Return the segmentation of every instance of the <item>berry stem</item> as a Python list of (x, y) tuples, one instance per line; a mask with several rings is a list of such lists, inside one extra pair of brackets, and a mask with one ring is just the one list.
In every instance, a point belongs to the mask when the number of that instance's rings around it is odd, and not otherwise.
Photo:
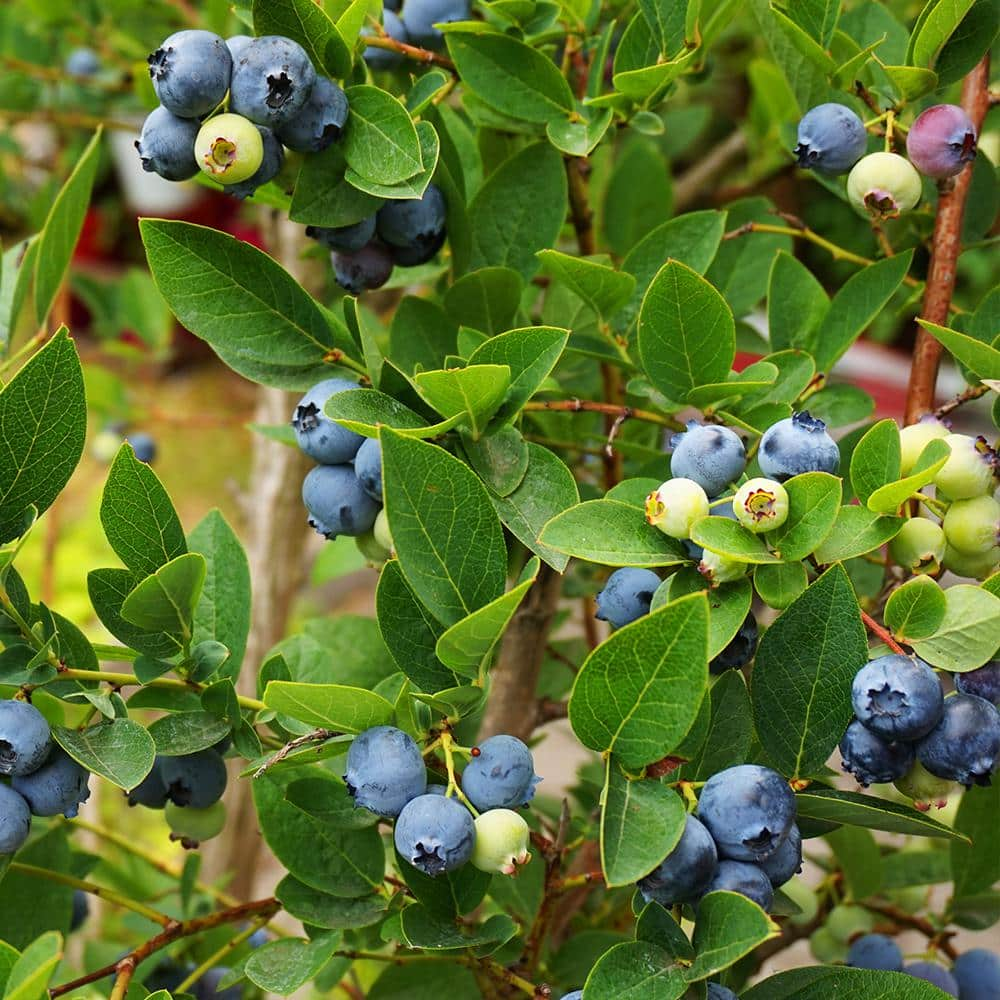
[(861, 618), (867, 629), (879, 638), (891, 649), (896, 653), (902, 655), (906, 655), (905, 651), (896, 641), (888, 630), (869, 615), (864, 610), (860, 610)]
[(445, 760), (448, 777), (448, 784), (446, 792), (446, 797), (452, 797), (453, 795), (467, 807), (474, 817), (479, 817), (479, 812), (464, 794), (456, 779), (454, 767), (454, 753), (462, 748), (456, 747), (449, 732), (445, 731), (441, 735), (441, 746), (445, 755)]

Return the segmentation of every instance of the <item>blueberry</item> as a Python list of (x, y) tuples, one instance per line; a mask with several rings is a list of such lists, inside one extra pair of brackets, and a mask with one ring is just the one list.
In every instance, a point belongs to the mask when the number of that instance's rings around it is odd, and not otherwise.
[(270, 936), (266, 928), (261, 927), (257, 930), (246, 941), (248, 947), (255, 950), (263, 946), (269, 942)]
[(188, 964), (183, 964), (172, 958), (165, 958), (157, 964), (145, 978), (143, 984), (148, 992), (152, 993), (164, 990), (173, 994), (179, 985), (195, 970), (195, 966)]
[(382, 816), (397, 817), (408, 802), (426, 793), (426, 771), (419, 747), (407, 733), (391, 726), (379, 726), (364, 731), (353, 740), (347, 755), (345, 781), (356, 805)]
[(348, 102), (344, 91), (330, 79), (320, 76), (316, 80), (309, 97), (302, 111), (276, 128), (277, 136), (285, 146), (295, 151), (305, 153), (319, 153), (340, 138), (348, 117)]
[(71, 919), (69, 931), (74, 932), (82, 927), (89, 915), (89, 901), (88, 894), (82, 890), (78, 889), (74, 891), (72, 898), (72, 904)]
[(975, 556), (964, 553), (951, 546), (947, 546), (943, 563), (944, 567), (958, 576), (973, 579), (984, 580), (1000, 569), (1000, 545), (982, 555)]
[(471, 862), (479, 870), (492, 874), (516, 875), (519, 867), (527, 864), (531, 857), (528, 847), (530, 834), (529, 826), (521, 815), (509, 809), (493, 809), (484, 812), (474, 820), (475, 842)]
[(954, 501), (950, 506), (943, 520), (943, 532), (947, 539), (947, 544), (967, 555), (979, 556), (989, 552), (1000, 544), (1000, 503), (991, 496), (980, 496), (973, 498)]
[(384, 507), (377, 515), (372, 531), (374, 542), (385, 551), (391, 553), (394, 551), (394, 544), (388, 522), (387, 512)]
[(341, 227), (323, 227), (307, 226), (305, 234), (329, 249), (346, 253), (354, 253), (365, 247), (373, 238), (375, 234), (375, 216), (374, 214), (356, 223)]
[(965, 694), (978, 696), (1000, 708), (1000, 660), (994, 660), (979, 668), (963, 673), (955, 673), (954, 678), (955, 687), (958, 691)]
[(38, 769), (47, 759), (51, 746), (51, 734), (49, 725), (37, 708), (25, 701), (0, 701), (0, 775), (27, 775)]
[(283, 147), (276, 137), (273, 131), (262, 126), (255, 126), (260, 134), (262, 145), (262, 158), (260, 166), (254, 174), (246, 180), (228, 185), (227, 193), (241, 200), (251, 197), (257, 189), (275, 178), (283, 168), (285, 152)]
[(302, 112), (305, 108), (317, 78), (316, 72), (305, 51), (298, 43), (281, 36), (261, 36), (253, 39), (244, 46), (233, 67), (230, 88), (230, 110), (258, 124), (273, 128), (287, 122)]
[[(392, 68), (402, 64), (404, 60), (403, 54), (393, 50), (368, 45), (364, 50), (363, 59), (370, 68), (379, 70)], [(397, 41), (405, 43), (409, 42), (409, 35), (404, 24), (388, 5), (384, 5), (383, 12), (383, 29), (388, 36)], [(366, 35), (372, 34), (370, 29), (365, 29), (361, 34)]]
[(355, 253), (334, 252), (331, 256), (335, 279), (340, 286), (352, 295), (359, 295), (366, 290), (374, 290), (385, 284), (391, 276), (394, 264), (393, 254), (386, 248), (373, 241)]
[(940, 682), (932, 669), (919, 659), (898, 654), (889, 654), (870, 661), (857, 672), (852, 683), (852, 698), (855, 714), (862, 724), (872, 732), (887, 740), (916, 740), (930, 732), (941, 718), (943, 698)]
[(706, 1000), (738, 1000), (738, 996), (731, 990), (719, 984), (712, 982), (708, 982), (707, 989)]
[(919, 174), (909, 161), (895, 153), (887, 152), (877, 152), (868, 155), (858, 161), (852, 169), (847, 180), (847, 193), (849, 202), (861, 213), (876, 221), (893, 218), (917, 205), (922, 195), (922, 185)]
[(469, 0), (405, 0), (402, 12), (402, 17), (409, 35), (415, 45), (427, 47), (436, 47), (441, 43), (443, 36), (440, 30), (433, 26), (438, 23), (449, 23), (466, 20), (470, 17)]
[(901, 972), (903, 965), (903, 955), (901, 950), (893, 939), (883, 934), (870, 933), (856, 939), (850, 946), (846, 963), (853, 967), (878, 971)]
[(609, 577), (604, 587), (596, 597), (596, 619), (606, 621), (616, 628), (622, 627), (648, 614), (654, 593), (661, 581), (655, 573), (646, 569), (627, 567), (615, 570)]
[(717, 891), (728, 891), (742, 894), (758, 905), (766, 912), (770, 910), (773, 900), (773, 887), (768, 877), (759, 866), (744, 861), (720, 860), (715, 874), (705, 890), (705, 895)]
[(699, 897), (703, 894), (715, 873), (718, 861), (715, 843), (705, 826), (694, 816), (688, 814), (680, 840), (670, 853), (650, 874), (639, 880), (638, 888), (647, 902), (654, 900), (667, 907)]
[(263, 142), (261, 133), (253, 122), (237, 114), (227, 113), (212, 117), (202, 125), (195, 142), (195, 158), (201, 171), (219, 183), (227, 186), (247, 181), (258, 171), (263, 161)]
[(910, 475), (919, 456), (928, 443), (932, 440), (945, 438), (949, 432), (948, 427), (939, 419), (931, 415), (926, 415), (916, 423), (900, 428), (901, 459), (901, 475), (905, 477)]
[(782, 776), (767, 767), (747, 764), (731, 767), (712, 776), (703, 787), (698, 808), (698, 815), (715, 840), (720, 856), (739, 861), (759, 861), (773, 854), (788, 835), (796, 816), (795, 796)]
[(170, 840), (181, 842), (185, 848), (194, 849), (201, 843), (217, 837), (224, 830), (227, 813), (223, 802), (217, 801), (205, 807), (179, 806), (172, 802), (166, 804), (164, 817), (170, 830)]
[(671, 439), (672, 452), (670, 466), (672, 477), (690, 479), (698, 483), (710, 495), (720, 495), (727, 486), (741, 476), (746, 466), (746, 455), (744, 443), (738, 435), (727, 427), (716, 425), (702, 425), (693, 420), (687, 422), (687, 430)]
[(863, 122), (849, 107), (836, 103), (824, 103), (810, 109), (799, 122), (797, 134), (797, 144), (794, 151), (799, 167), (830, 175), (846, 173), (864, 154), (867, 146), (867, 137)]
[(211, 748), (191, 754), (175, 757), (163, 757), (161, 765), (161, 774), (168, 791), (168, 799), (177, 806), (204, 810), (221, 799), (227, 785), (227, 774), (223, 758)]
[(707, 495), (700, 485), (688, 478), (669, 479), (646, 497), (645, 514), (647, 522), (671, 537), (678, 539), (688, 539), (695, 523), (710, 514)]
[(441, 246), (445, 238), (447, 207), (443, 194), (439, 188), (430, 183), (421, 198), (388, 201), (377, 213), (376, 221), (378, 236), (391, 250), (395, 263), (405, 266), (413, 266), (430, 260)]
[(739, 669), (747, 665), (753, 658), (756, 651), (759, 635), (757, 621), (751, 611), (747, 616), (734, 637), (722, 651), (710, 662), (709, 667), (712, 673), (720, 674), (730, 669)]
[(473, 854), (475, 837), (475, 826), (468, 809), (455, 800), (434, 795), (419, 795), (404, 806), (396, 822), (394, 833), (395, 846), (401, 857), (423, 873), (433, 877), (459, 868), (469, 861)]
[(953, 997), (959, 997), (959, 986), (955, 979), (948, 970), (939, 965), (929, 962), (917, 961), (904, 966), (903, 973), (930, 983), (945, 993)]
[(324, 414), (324, 408), (329, 399), (337, 393), (358, 388), (357, 383), (339, 378), (330, 378), (315, 384), (301, 399), (294, 410), (291, 422), (300, 449), (316, 462), (326, 465), (337, 465), (352, 461), (365, 438), (338, 425)]
[(921, 811), (927, 811), (933, 806), (944, 808), (950, 795), (955, 789), (954, 782), (931, 774), (918, 760), (914, 760), (912, 767), (901, 777), (893, 782), (899, 792), (912, 800), (914, 807)]
[(934, 478), (935, 485), (952, 500), (971, 499), (991, 492), (996, 485), (995, 478), (998, 468), (998, 454), (990, 448), (983, 437), (973, 437), (961, 434), (949, 434), (943, 439), (950, 448), (950, 456)]
[(171, 34), (148, 58), (149, 72), (158, 100), (167, 110), (182, 118), (197, 118), (210, 112), (221, 103), (230, 87), (233, 59), (225, 41), (214, 33), (201, 30), (185, 30)]
[(992, 703), (973, 695), (957, 693), (944, 700), (943, 714), (939, 722), (919, 744), (917, 750), (918, 759), (928, 771), (939, 777), (955, 781), (968, 787), (974, 784), (989, 785), (992, 774), (1000, 760), (1000, 712)]
[(144, 170), (155, 173), (167, 180), (180, 181), (189, 179), (198, 173), (198, 165), (195, 159), (194, 146), (200, 127), (198, 120), (179, 118), (161, 106), (147, 116), (135, 144)]
[(523, 805), (532, 799), (535, 793), (535, 786), (541, 779), (535, 775), (533, 758), (530, 750), (520, 739), (507, 735), (497, 735), (487, 739), (477, 746), (478, 754), (474, 755), (461, 775), (462, 790), (476, 808), (482, 811), (497, 808), (515, 808)]
[(575, 990), (562, 996), (561, 1000), (582, 1000), (583, 994), (582, 990)]
[(148, 464), (152, 464), (156, 457), (157, 451), (156, 443), (153, 437), (147, 433), (139, 431), (128, 435), (126, 439), (132, 448), (135, 458), (141, 462)]
[(781, 527), (789, 516), (789, 500), (787, 492), (781, 484), (774, 480), (756, 476), (743, 484), (736, 492), (732, 504), (736, 519), (743, 527), (756, 534), (766, 532)]
[(808, 411), (802, 411), (771, 426), (761, 438), (758, 455), (760, 468), (766, 477), (783, 482), (795, 475), (807, 472), (818, 471), (836, 474), (839, 468), (840, 458), (838, 447), (826, 430), (826, 425), (822, 420), (811, 417)]
[(798, 826), (793, 823), (788, 835), (773, 854), (759, 862), (759, 866), (769, 878), (773, 887), (778, 888), (786, 883), (796, 874), (802, 871), (802, 839)]
[[(709, 550), (703, 550), (697, 570), (713, 587), (726, 582), (731, 582), (745, 577), (749, 568), (749, 564), (732, 559)], [(684, 544), (689, 544), (686, 540)]]
[(29, 807), (24, 798), (8, 785), (0, 783), (0, 855), (12, 855), (23, 845), (29, 835), (31, 824), (31, 815)]
[(915, 167), (924, 175), (936, 179), (951, 177), (960, 173), (965, 166), (976, 157), (977, 133), (974, 123), (960, 106), (949, 104), (940, 104), (928, 108), (919, 115), (910, 128), (906, 142), (907, 155)]
[(152, 769), (139, 785), (127, 793), (128, 806), (140, 805), (152, 809), (163, 809), (169, 798), (168, 790), (163, 778), (162, 765), (165, 758), (161, 756), (156, 756)]
[(383, 502), (382, 461), (380, 442), (377, 438), (367, 438), (362, 444), (355, 457), (354, 465), (355, 473), (359, 482), (367, 494), (379, 503)]
[(350, 465), (318, 465), (309, 472), (303, 483), (302, 494), (304, 503), (309, 513), (308, 523), (319, 533), (329, 539), (341, 535), (356, 536), (366, 533), (373, 528), (380, 506), (363, 490)]
[(235, 35), (226, 39), (226, 45), (230, 52), (234, 67), (239, 59), (244, 55), (247, 48), (253, 40), (253, 36), (243, 35)]
[(243, 988), (241, 984), (237, 983), (224, 989), (219, 989), (220, 982), (232, 972), (229, 968), (219, 966), (206, 971), (193, 986), (191, 992), (196, 1000), (241, 1000), (243, 993)]
[(840, 751), (843, 769), (854, 776), (859, 785), (866, 787), (871, 784), (880, 784), (895, 781), (905, 775), (911, 768), (915, 758), (915, 752), (912, 744), (900, 741), (888, 741), (870, 731), (858, 719), (854, 719), (849, 725), (840, 743)]
[(1000, 956), (986, 949), (978, 948), (963, 952), (956, 960), (952, 969), (952, 973), (959, 987), (959, 993), (962, 1000), (1000, 1000)]
[(61, 747), (54, 746), (45, 764), (30, 774), (13, 777), (12, 787), (26, 800), (33, 815), (45, 817), (61, 815), (72, 818), (78, 814), (78, 806), (90, 799), (89, 772), (68, 755)]
[(923, 517), (911, 517), (903, 525), (899, 532), (889, 543), (889, 553), (895, 563), (912, 573), (937, 573), (946, 553), (947, 545), (944, 529), (935, 522)]
[(101, 64), (98, 55), (90, 48), (78, 48), (69, 53), (65, 63), (65, 71), (73, 76), (90, 77), (95, 75), (101, 70)]

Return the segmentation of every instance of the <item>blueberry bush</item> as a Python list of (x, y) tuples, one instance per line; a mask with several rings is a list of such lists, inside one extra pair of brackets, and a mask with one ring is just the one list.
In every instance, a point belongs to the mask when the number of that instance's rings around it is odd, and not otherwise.
[[(1000, 194), (989, 58), (1000, 24), (996, 0), (712, 0), (386, 0), (23, 3), (0, 9), (0, 119), (66, 128), (72, 153), (48, 181), (34, 233), (5, 247), (0, 280), (0, 983), (3, 998), (324, 995), (340, 998), (778, 998), (1000, 996), (1000, 957), (985, 935), (1000, 922), (1000, 503), (1000, 312), (995, 223)], [(274, 562), (255, 561), (217, 509), (184, 526), (156, 471), (157, 440), (139, 427), (91, 427), (109, 463), (98, 516), (114, 565), (79, 565), (99, 630), (30, 590), (18, 561), (81, 461), (97, 373), (84, 364), (61, 296), (91, 200), (108, 180), (107, 149), (117, 132), (135, 135), (131, 167), (229, 194), (270, 228), (268, 252), (209, 224), (144, 216), (137, 226), (149, 272), (122, 277), (114, 309), (162, 298), (175, 320), (285, 414), (254, 429), (301, 499), (292, 519), (260, 495)], [(373, 615), (285, 621), (263, 650), (253, 638), (284, 548), (298, 555), (306, 523), (327, 540), (349, 535), (377, 576)], [(912, 355), (904, 414), (884, 418), (842, 362), (864, 334)], [(283, 874), (272, 897), (248, 898), (200, 870), (200, 849), (232, 828)], [(554, 722), (581, 744), (578, 774), (544, 774), (536, 758)], [(43, 169), (21, 132), (4, 138), (5, 212), (24, 199), (15, 165)], [(183, 865), (142, 847), (128, 832), (157, 811), (186, 853)], [(784, 961), (784, 950), (808, 938), (813, 964)], [(956, 388), (935, 392), (943, 355)]]

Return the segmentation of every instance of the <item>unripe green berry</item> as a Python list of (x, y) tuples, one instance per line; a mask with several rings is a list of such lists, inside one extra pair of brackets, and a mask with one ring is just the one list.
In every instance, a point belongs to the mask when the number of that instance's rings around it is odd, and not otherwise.
[(959, 576), (980, 580), (984, 580), (1000, 569), (1000, 545), (981, 555), (969, 555), (949, 545), (946, 550), (943, 564), (945, 568)]
[(848, 947), (832, 935), (826, 927), (820, 927), (810, 935), (809, 941), (811, 953), (818, 962), (825, 964), (844, 962), (847, 957)]
[(383, 508), (378, 514), (375, 521), (373, 531), (376, 542), (391, 553), (394, 549), (394, 545), (385, 508)]
[(263, 141), (256, 125), (239, 115), (226, 113), (214, 117), (205, 122), (198, 133), (195, 143), (195, 159), (202, 171), (223, 185), (237, 184), (250, 178), (258, 171), (263, 159)]
[(684, 478), (667, 480), (659, 488), (648, 495), (645, 507), (647, 521), (664, 533), (676, 539), (686, 539), (690, 537), (691, 530), (696, 522), (709, 515), (709, 500), (703, 488), (692, 480)]
[(354, 537), (357, 548), (369, 563), (380, 566), (386, 562), (391, 556), (391, 552), (382, 545), (375, 536), (374, 529)]
[(509, 809), (491, 809), (483, 813), (474, 820), (476, 835), (471, 864), (486, 873), (514, 875), (518, 867), (527, 863), (531, 856), (528, 848), (530, 833), (529, 827), (521, 815)]
[(219, 801), (203, 809), (176, 806), (172, 801), (166, 804), (164, 814), (171, 831), (171, 839), (180, 841), (185, 847), (192, 848), (203, 842), (218, 836), (225, 827), (226, 811), (223, 802)]
[(839, 904), (832, 909), (827, 919), (826, 928), (835, 939), (843, 944), (849, 944), (854, 937), (869, 932), (874, 928), (875, 920), (871, 913), (861, 907), (847, 904)]
[(906, 521), (899, 532), (889, 544), (889, 551), (892, 559), (898, 565), (915, 573), (937, 573), (945, 554), (946, 546), (945, 533), (939, 524), (922, 517), (914, 517)]
[(761, 533), (780, 527), (787, 520), (789, 509), (788, 495), (783, 485), (774, 480), (758, 477), (749, 480), (737, 490), (732, 505), (737, 521), (752, 532)]
[(961, 434), (948, 434), (943, 440), (950, 446), (951, 454), (935, 477), (934, 484), (952, 500), (968, 499), (987, 494), (994, 486), (996, 455), (982, 437), (976, 438)]
[(947, 438), (949, 430), (941, 421), (933, 417), (926, 417), (918, 422), (900, 429), (901, 463), (901, 475), (905, 477), (911, 473), (920, 454), (931, 440)]
[(969, 499), (954, 501), (949, 508), (943, 521), (944, 532), (950, 545), (961, 552), (973, 556), (985, 555), (1000, 544), (1000, 504), (991, 496), (982, 496)]
[(922, 193), (922, 183), (918, 172), (904, 157), (888, 152), (877, 152), (865, 156), (854, 165), (847, 179), (847, 192), (849, 200), (858, 211), (876, 220), (881, 220), (894, 217), (915, 207), (920, 200)]
[(796, 926), (806, 926), (816, 917), (818, 910), (818, 899), (815, 892), (805, 880), (792, 878), (782, 886), (782, 891), (800, 908), (801, 912), (788, 918), (789, 922)]
[(910, 913), (915, 913), (923, 909), (927, 903), (928, 887), (916, 885), (894, 890), (888, 890), (884, 893), (888, 899), (905, 912)]
[(697, 570), (713, 585), (734, 581), (742, 578), (747, 574), (748, 564), (739, 562), (705, 549)]
[(933, 775), (917, 760), (906, 775), (894, 782), (895, 789), (913, 801), (914, 807), (921, 811), (927, 811), (933, 805), (940, 809), (944, 807), (950, 794), (957, 788), (954, 782)]

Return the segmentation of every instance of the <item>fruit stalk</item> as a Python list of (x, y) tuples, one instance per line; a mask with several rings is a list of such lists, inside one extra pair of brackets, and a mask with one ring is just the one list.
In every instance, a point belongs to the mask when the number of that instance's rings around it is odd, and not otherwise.
[(879, 638), (891, 649), (896, 653), (902, 655), (906, 655), (905, 650), (896, 642), (891, 633), (862, 609), (861, 616), (866, 628)]
[[(931, 246), (931, 256), (921, 315), (923, 319), (939, 325), (946, 325), (955, 283), (957, 262), (961, 247), (962, 222), (973, 171), (971, 163), (952, 182), (946, 181), (939, 186), (939, 200)], [(935, 390), (942, 349), (941, 344), (922, 328), (918, 326), (913, 356), (905, 413), (905, 424), (912, 424), (934, 409)], [(963, 81), (961, 105), (976, 126), (977, 131), (981, 129), (989, 104), (989, 75), (990, 57), (988, 53)]]

